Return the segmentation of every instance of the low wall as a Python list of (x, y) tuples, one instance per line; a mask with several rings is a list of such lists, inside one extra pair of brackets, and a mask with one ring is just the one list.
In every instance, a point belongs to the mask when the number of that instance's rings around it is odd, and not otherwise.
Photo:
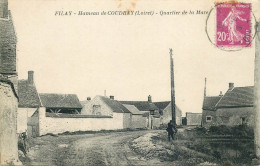
[(190, 113), (188, 112), (186, 113), (187, 125), (196, 126), (197, 126), (201, 125), (202, 119), (202, 113)]
[(41, 107), (40, 109), (39, 107), (39, 135), (43, 135), (48, 133), (59, 134), (57, 133), (62, 133), (67, 131), (71, 132), (78, 131), (91, 131), (108, 130), (112, 130), (123, 129), (124, 127), (123, 121), (124, 115), (121, 113), (113, 113), (113, 117), (104, 117), (96, 118), (92, 117), (88, 118), (66, 118), (50, 117), (46, 117), (45, 114), (46, 113), (45, 108)]
[(143, 117), (142, 115), (132, 115), (132, 119), (131, 128), (146, 128), (147, 127), (147, 123), (146, 120), (147, 122), (147, 117)]

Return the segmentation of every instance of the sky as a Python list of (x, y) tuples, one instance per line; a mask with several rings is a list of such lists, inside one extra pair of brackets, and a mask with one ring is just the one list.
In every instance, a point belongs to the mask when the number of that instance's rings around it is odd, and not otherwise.
[[(223, 51), (210, 42), (205, 31), (206, 25), (209, 30), (209, 36), (214, 40), (215, 17), (213, 12), (209, 18), (209, 24), (205, 25), (208, 14), (192, 15), (160, 15), (160, 11), (210, 11), (214, 6), (213, 1), (203, 0), (185, 0), (181, 1), (175, 0), (160, 0), (156, 1), (148, 0), (134, 0), (130, 1), (122, 0), (97, 1), (69, 0), (9, 0), (9, 8), (12, 13), (15, 29), (18, 39), (17, 49), (18, 79), (27, 79), (27, 72), (33, 69), (36, 87), (39, 93), (70, 93), (77, 94), (80, 100), (84, 100), (89, 96), (93, 98), (97, 95), (104, 95), (104, 89), (107, 96), (112, 95), (118, 100), (139, 100), (146, 101), (149, 94), (153, 101), (170, 101), (170, 65), (169, 48), (173, 49), (175, 80), (175, 88), (176, 104), (181, 108), (184, 117), (185, 112), (202, 112), (204, 84), (204, 78), (207, 77), (207, 95), (211, 96), (218, 95), (220, 91), (226, 92), (229, 82), (233, 82), (235, 86), (252, 86), (254, 81), (254, 59), (255, 51), (254, 40), (251, 48), (244, 48), (238, 51)], [(76, 14), (71, 16), (55, 16), (56, 11), (72, 11), (76, 13), (80, 11), (94, 12), (111, 11), (154, 11), (158, 15), (122, 16), (101, 15), (81, 16)], [(259, 12), (254, 7), (259, 3), (255, 0), (253, 6), (252, 11), (259, 21)]]

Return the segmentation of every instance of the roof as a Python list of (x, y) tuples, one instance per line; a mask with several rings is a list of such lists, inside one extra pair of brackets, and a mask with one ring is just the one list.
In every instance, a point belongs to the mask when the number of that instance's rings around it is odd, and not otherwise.
[(0, 62), (0, 73), (3, 74), (16, 74), (16, 46), (17, 40), (15, 31), (13, 23), (12, 18), (10, 11), (8, 13), (9, 19), (0, 19)]
[(203, 110), (215, 110), (215, 107), (217, 103), (218, 103), (221, 98), (221, 96), (206, 96), (204, 97), (203, 106)]
[(153, 103), (151, 103), (147, 101), (119, 101), (123, 104), (134, 105), (136, 107), (137, 107), (138, 110), (143, 111), (158, 110), (160, 109)]
[(82, 107), (76, 94), (58, 94), (44, 93), (40, 93), (40, 98), (43, 106), (49, 108), (82, 108)]
[(27, 80), (18, 80), (18, 92), (19, 102), (18, 107), (29, 108), (35, 108), (41, 106), (41, 104), (37, 90), (34, 84), (29, 84)]
[(252, 86), (247, 86), (245, 87), (236, 87), (231, 90), (228, 90), (225, 94), (221, 99), (217, 105), (216, 107), (218, 108), (223, 107), (244, 107), (253, 106), (254, 104), (254, 87)]
[(160, 110), (164, 110), (170, 103), (170, 101), (165, 101), (161, 102), (153, 102)]
[(133, 115), (142, 115), (143, 113), (137, 109), (134, 105), (123, 104), (123, 106), (127, 108)]
[(110, 98), (103, 96), (97, 96), (100, 97), (101, 100), (110, 107), (113, 111), (113, 112), (122, 113), (131, 113), (126, 107), (122, 105), (119, 101), (110, 99)]
[(80, 101), (80, 103), (82, 106), (83, 108), (87, 103), (91, 102), (88, 100), (83, 100), (85, 101)]

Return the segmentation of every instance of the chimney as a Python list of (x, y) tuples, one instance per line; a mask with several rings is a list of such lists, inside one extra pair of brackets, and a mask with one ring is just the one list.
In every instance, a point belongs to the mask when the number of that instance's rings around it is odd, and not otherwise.
[(150, 94), (148, 97), (148, 102), (151, 103), (152, 101), (152, 96)]
[(222, 91), (221, 90), (219, 96), (222, 97), (223, 95)]
[(90, 101), (91, 99), (91, 97), (87, 97), (87, 101)]
[(232, 90), (234, 87), (234, 83), (229, 83), (229, 89), (227, 90)]
[(34, 83), (34, 71), (28, 71), (28, 84), (33, 85)]
[(110, 99), (113, 100), (114, 100), (114, 96), (110, 96)]
[(8, 17), (8, 0), (0, 0), (0, 18), (4, 18), (7, 19)]

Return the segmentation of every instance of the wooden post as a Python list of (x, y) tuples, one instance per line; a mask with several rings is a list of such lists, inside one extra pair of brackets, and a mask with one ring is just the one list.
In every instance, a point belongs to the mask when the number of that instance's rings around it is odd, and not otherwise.
[(255, 62), (254, 81), (254, 106), (256, 115), (255, 118), (255, 128), (254, 132), (255, 138), (255, 149), (257, 158), (260, 159), (260, 22), (258, 22), (256, 26), (257, 26), (257, 33), (255, 39)]
[(175, 103), (175, 96), (174, 81), (174, 64), (172, 55), (173, 55), (172, 51), (173, 51), (170, 47), (170, 63), (171, 79), (171, 103), (172, 119), (172, 124), (175, 125), (176, 123), (176, 118)]

